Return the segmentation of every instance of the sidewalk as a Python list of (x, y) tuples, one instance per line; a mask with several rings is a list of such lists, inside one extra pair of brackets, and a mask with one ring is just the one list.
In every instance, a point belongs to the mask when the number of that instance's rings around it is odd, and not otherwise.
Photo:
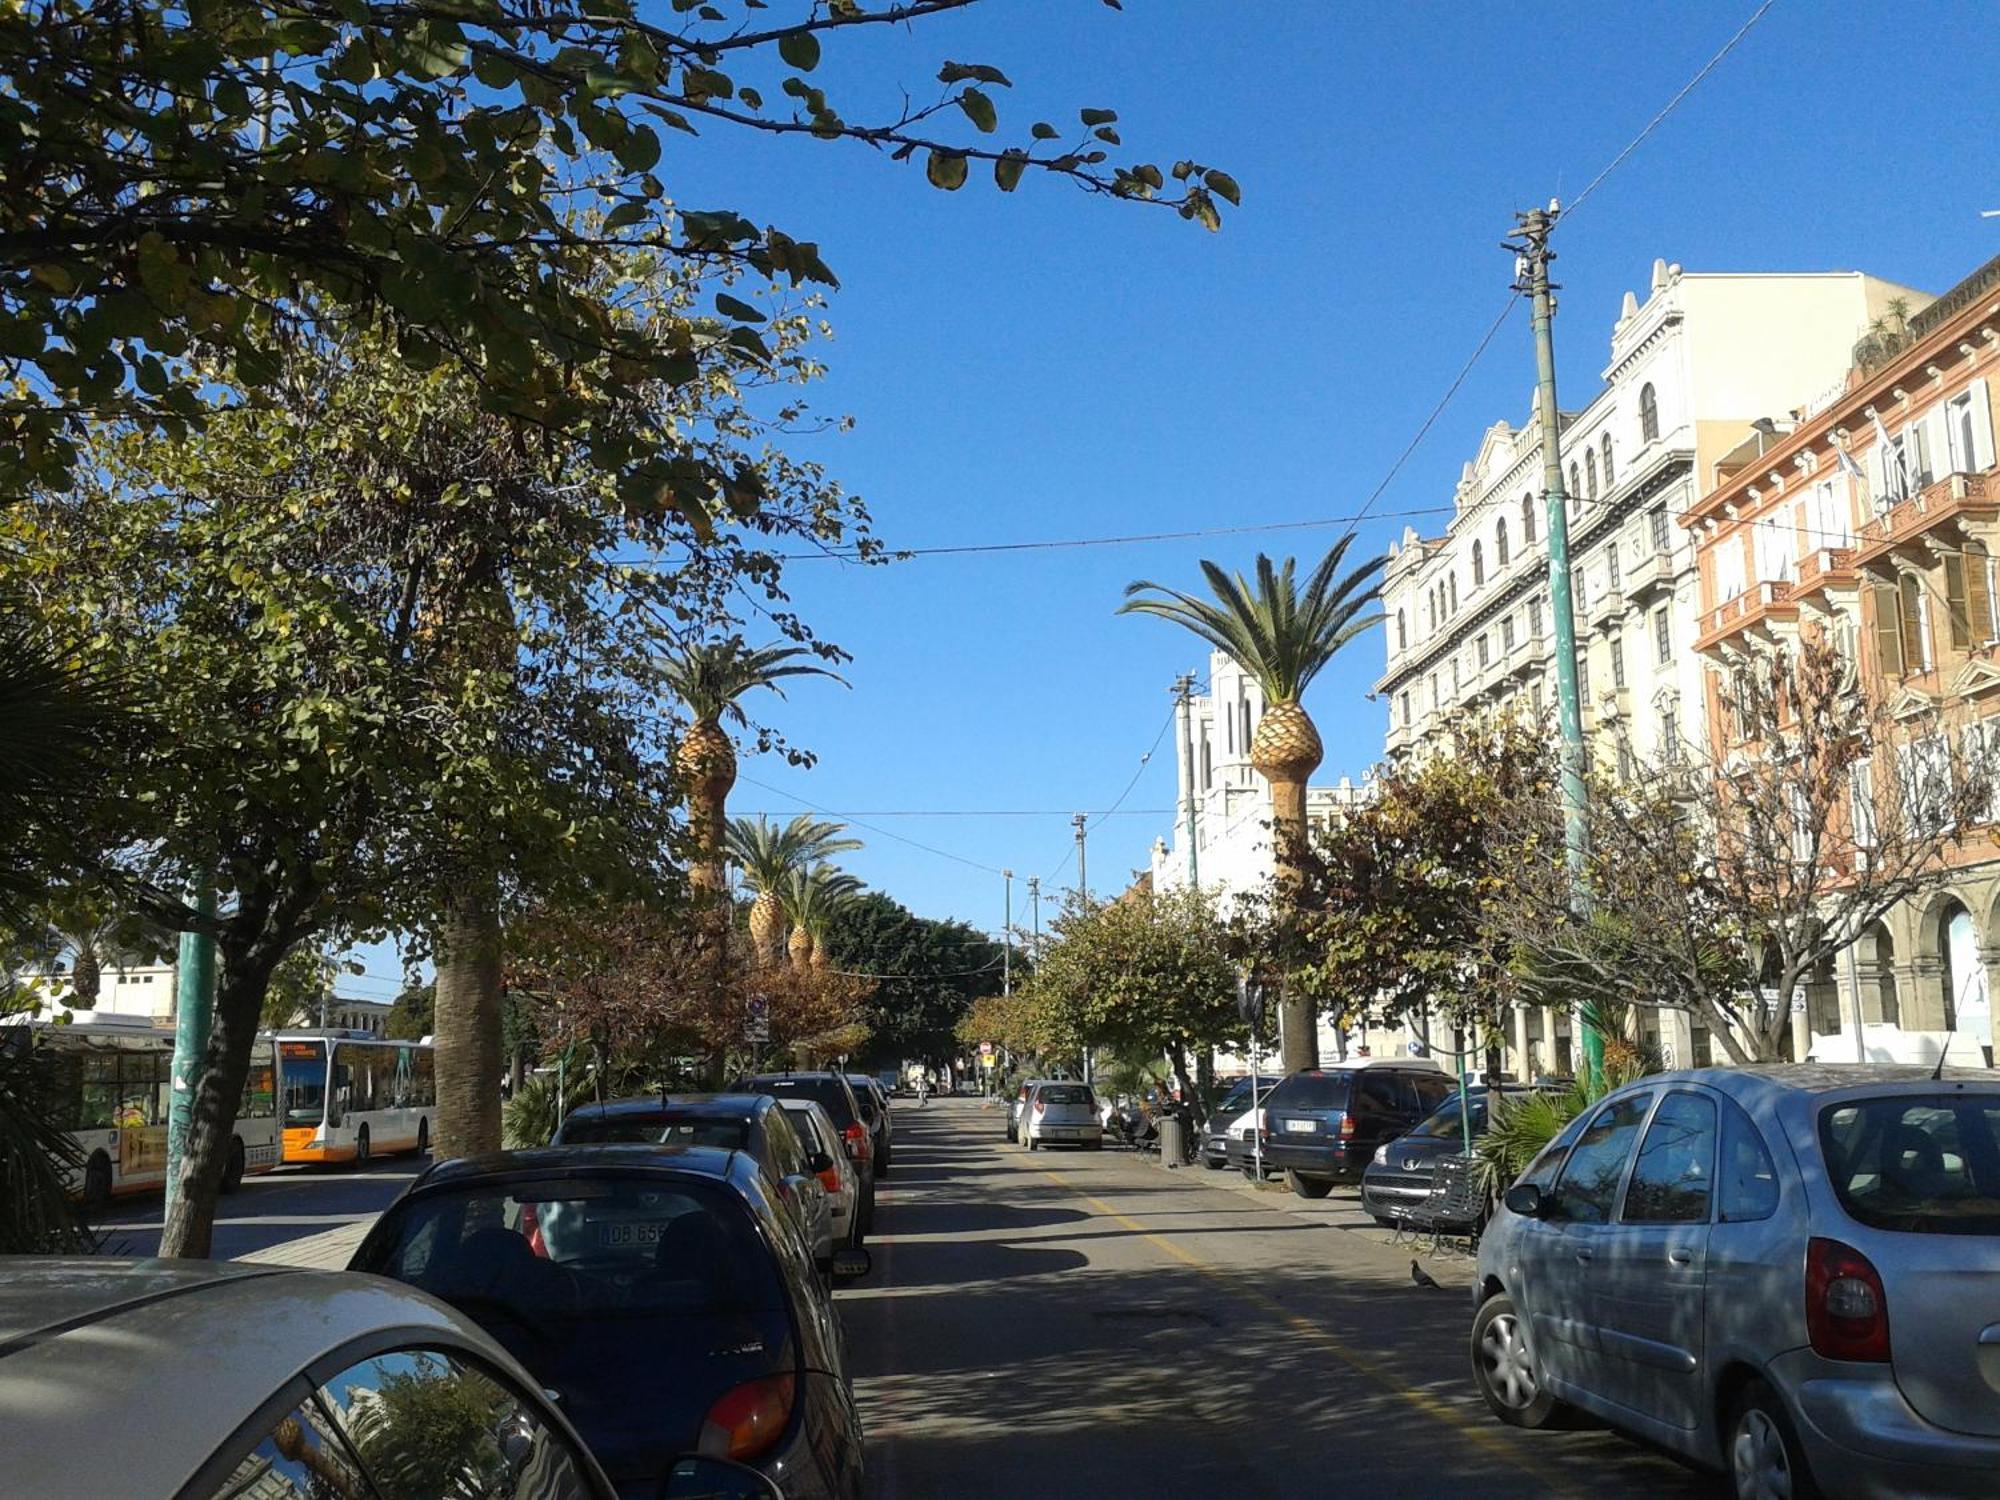
[(344, 1269), (374, 1222), (373, 1217), (236, 1257), (240, 1262), (283, 1265), (321, 1269)]

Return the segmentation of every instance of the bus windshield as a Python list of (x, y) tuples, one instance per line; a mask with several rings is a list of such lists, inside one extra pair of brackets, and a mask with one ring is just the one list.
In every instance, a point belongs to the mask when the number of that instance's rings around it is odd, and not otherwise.
[(317, 1126), (325, 1117), (327, 1072), (325, 1043), (321, 1041), (284, 1041), (280, 1045), (283, 1088), (283, 1119), (286, 1126)]

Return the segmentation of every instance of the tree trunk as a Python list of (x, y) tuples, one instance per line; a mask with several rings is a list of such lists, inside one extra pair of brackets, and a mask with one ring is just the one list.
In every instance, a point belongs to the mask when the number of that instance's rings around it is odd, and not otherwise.
[[(1273, 807), (1273, 848), (1278, 900), (1282, 913), (1298, 918), (1307, 835), (1306, 794), (1308, 780), (1323, 758), (1323, 744), (1311, 719), (1297, 702), (1269, 703), (1253, 735), (1250, 762), (1270, 785)], [(1311, 997), (1286, 984), (1280, 990), (1280, 1012), (1284, 1026), (1283, 1065), (1287, 1072), (1315, 1068), (1319, 1061), (1316, 1005)]]
[(77, 938), (75, 943), (76, 951), (72, 966), (71, 985), (75, 1009), (95, 1009), (101, 990), (101, 965), (94, 940), (86, 936)]
[(501, 1144), (502, 1006), (501, 939), (495, 882), (489, 875), (465, 878), (446, 896), (437, 946), (434, 1028), (437, 1108), (433, 1149), (438, 1160), (500, 1150)]
[(282, 953), (258, 944), (246, 950), (222, 949), (214, 1018), (198, 1081), (178, 1190), (165, 1216), (159, 1253), (161, 1257), (207, 1258), (211, 1253), (215, 1212), (271, 974)]
[(749, 915), (749, 929), (758, 963), (767, 967), (777, 966), (784, 956), (784, 921), (779, 899), (775, 891), (759, 892)]
[(677, 765), (688, 791), (690, 828), (694, 847), (694, 860), (688, 879), (699, 896), (720, 897), (728, 884), (725, 856), (726, 802), (737, 775), (733, 743), (718, 721), (704, 718), (692, 724), (677, 751)]

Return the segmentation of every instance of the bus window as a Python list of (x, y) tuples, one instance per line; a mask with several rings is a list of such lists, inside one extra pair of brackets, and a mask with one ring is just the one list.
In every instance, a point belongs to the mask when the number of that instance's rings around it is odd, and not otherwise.
[(322, 1123), (326, 1112), (326, 1081), (327, 1075), (325, 1043), (317, 1041), (287, 1041), (280, 1044), (284, 1124), (296, 1127), (315, 1127)]
[(266, 1119), (273, 1117), (275, 1110), (275, 1092), (274, 1067), (267, 1059), (253, 1059), (246, 1082), (239, 1118)]
[(110, 1128), (115, 1124), (118, 1111), (118, 1056), (115, 1048), (92, 1046), (81, 1057), (82, 1081), (80, 1127), (92, 1129)]
[(413, 1106), (421, 1108), (430, 1108), (435, 1106), (435, 1071), (433, 1050), (427, 1046), (414, 1049), (413, 1086)]

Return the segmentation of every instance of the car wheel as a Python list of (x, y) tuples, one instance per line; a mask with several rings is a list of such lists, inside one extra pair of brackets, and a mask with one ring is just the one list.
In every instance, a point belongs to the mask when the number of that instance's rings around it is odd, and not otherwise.
[(1208, 1170), (1213, 1171), (1225, 1170), (1227, 1166), (1226, 1158), (1219, 1160), (1210, 1157), (1204, 1154), (1202, 1161), (1203, 1166)]
[(368, 1127), (362, 1126), (357, 1135), (355, 1149), (354, 1164), (357, 1168), (366, 1166), (371, 1157), (371, 1145)]
[(1333, 1187), (1332, 1181), (1304, 1177), (1288, 1169), (1286, 1173), (1286, 1182), (1291, 1191), (1300, 1198), (1315, 1200), (1326, 1198)]
[(110, 1203), (112, 1184), (112, 1174), (109, 1158), (100, 1152), (92, 1156), (87, 1165), (82, 1186), (82, 1205), (87, 1212), (95, 1213), (104, 1209)]
[(1561, 1403), (1542, 1388), (1534, 1358), (1526, 1337), (1525, 1323), (1507, 1294), (1495, 1294), (1480, 1305), (1471, 1328), (1471, 1354), (1476, 1384), (1492, 1412), (1505, 1423), (1530, 1430), (1550, 1425)]
[(1766, 1382), (1753, 1379), (1742, 1389), (1732, 1407), (1725, 1449), (1737, 1500), (1820, 1500), (1822, 1492), (1813, 1477), (1784, 1403)]
[(246, 1158), (244, 1145), (240, 1138), (233, 1137), (219, 1190), (222, 1195), (232, 1194), (241, 1186), (246, 1170)]

